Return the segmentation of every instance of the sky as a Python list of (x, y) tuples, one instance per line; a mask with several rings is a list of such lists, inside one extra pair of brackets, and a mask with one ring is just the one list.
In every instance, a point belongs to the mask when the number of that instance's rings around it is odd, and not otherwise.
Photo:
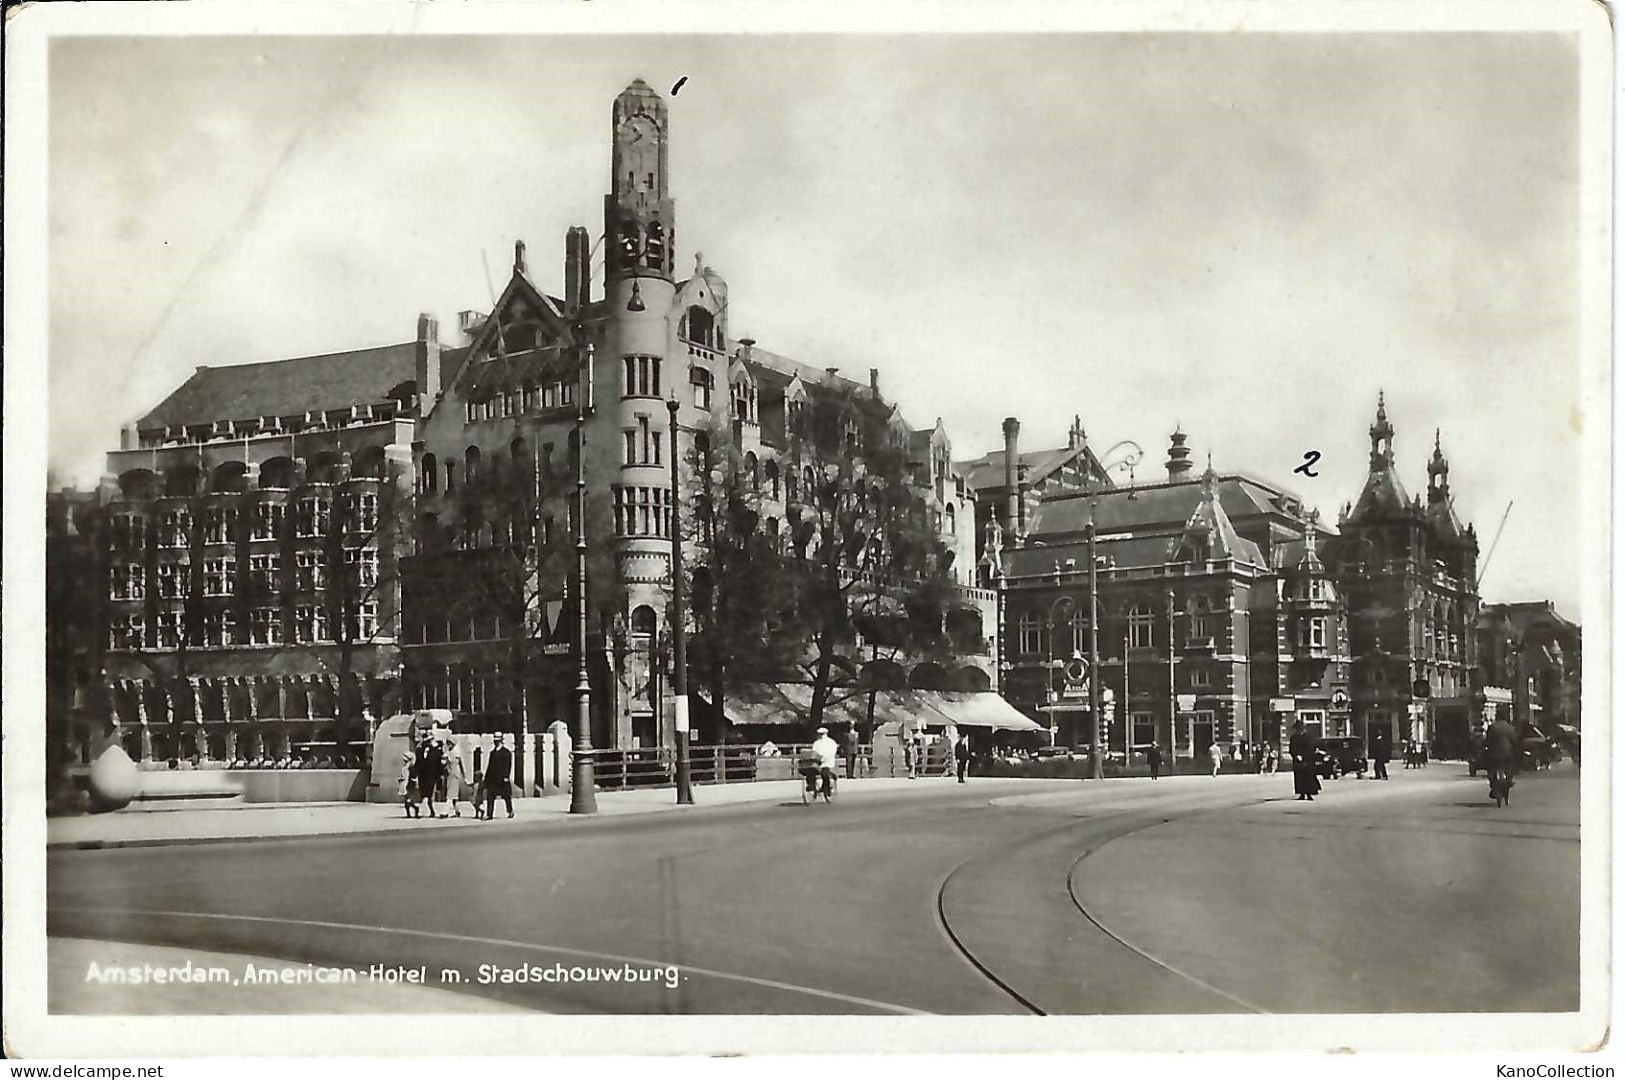
[[(534, 279), (559, 292), (567, 226), (601, 231), (613, 97), (636, 76), (670, 96), (679, 270), (702, 258), (729, 281), (732, 335), (862, 381), (871, 367), (917, 428), (943, 418), (960, 460), (1000, 446), (1002, 417), (1021, 418), (1024, 450), (1062, 446), (1075, 413), (1098, 453), (1129, 439), (1146, 451), (1135, 478), (1156, 480), (1177, 422), (1197, 457), (1284, 483), (1331, 520), (1361, 490), (1378, 390), (1385, 391), (1402, 481), (1424, 494), (1436, 427), (1449, 460), (1458, 516), (1477, 525), (1483, 553), (1514, 502), (1481, 584), (1486, 601), (1548, 598), (1578, 617), (1581, 422), (1580, 377), (1579, 81), (1575, 39), (1561, 34), (965, 34), (958, 36), (276, 37), (56, 39), (49, 54), (48, 453), (54, 480), (95, 483), (119, 433), (202, 365), (222, 366), (410, 340), (421, 310), (454, 327), (458, 310), (489, 307), (523, 238)], [(1293, 473), (1314, 449), (1316, 478)]]

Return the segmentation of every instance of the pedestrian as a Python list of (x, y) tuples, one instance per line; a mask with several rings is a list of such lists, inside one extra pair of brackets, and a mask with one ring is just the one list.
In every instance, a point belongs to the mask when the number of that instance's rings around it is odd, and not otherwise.
[(1391, 756), (1388, 732), (1379, 729), (1374, 735), (1372, 743), (1373, 778), (1377, 780), (1389, 780), (1387, 766)]
[(861, 743), (857, 725), (854, 721), (850, 726), (847, 739), (846, 778), (850, 780), (856, 777), (861, 749)]
[(1265, 756), (1265, 771), (1272, 775), (1278, 771), (1279, 755), (1277, 748), (1273, 745), (1266, 747)]
[(960, 732), (954, 748), (954, 753), (958, 783), (966, 783), (971, 752), (968, 733)]
[(1209, 752), (1212, 763), (1212, 776), (1217, 777), (1220, 773), (1224, 758), (1224, 750), (1222, 746), (1219, 742), (1215, 741), (1209, 746)]
[(499, 732), (494, 735), (494, 746), (487, 761), (484, 774), (485, 794), (485, 820), (493, 820), (496, 797), (500, 794), (504, 802), (508, 818), (514, 818), (511, 786), (512, 764), (512, 754), (505, 744), (505, 735)]
[(915, 779), (918, 773), (920, 748), (918, 741), (918, 727), (911, 726), (902, 731), (904, 757), (907, 776), (910, 780)]
[(437, 741), (426, 736), (418, 744), (419, 750), (417, 761), (417, 780), (420, 796), (427, 807), (430, 816), (436, 819), (440, 816), (434, 806), (437, 790), (441, 786), (444, 760)]
[(1163, 754), (1158, 744), (1154, 740), (1146, 752), (1146, 758), (1153, 780), (1159, 778), (1163, 760)]
[(415, 759), (412, 752), (404, 751), (401, 756), (400, 768), (398, 780), (398, 793), (402, 799), (406, 818), (416, 818), (421, 816), (418, 807), (418, 793), (416, 784)]
[(444, 743), (444, 761), (445, 793), (454, 817), (461, 817), (459, 801), (466, 797), (467, 776), (465, 763), (452, 738), (448, 736)]
[(1289, 751), (1293, 760), (1294, 790), (1298, 801), (1312, 801), (1321, 789), (1314, 758), (1314, 739), (1306, 732), (1303, 721), (1299, 720), (1294, 723), (1289, 744)]

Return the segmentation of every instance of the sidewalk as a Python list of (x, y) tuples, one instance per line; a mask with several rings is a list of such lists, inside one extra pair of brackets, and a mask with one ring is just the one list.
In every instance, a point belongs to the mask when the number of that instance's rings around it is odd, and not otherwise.
[[(47, 819), (47, 848), (51, 849), (136, 847), (182, 844), (468, 828), (501, 828), (510, 824), (548, 822), (562, 827), (571, 820), (569, 794), (514, 800), (515, 821), (506, 821), (499, 801), (495, 822), (476, 820), (465, 803), (462, 818), (409, 819), (400, 804), (351, 802), (256, 804), (224, 808), (101, 814)], [(704, 808), (758, 802), (800, 801), (799, 780), (695, 786), (693, 806), (676, 806), (674, 789), (668, 787), (597, 793), (598, 817), (671, 812), (701, 812)], [(940, 791), (953, 786), (952, 778), (933, 777), (912, 781), (902, 778), (875, 778), (839, 781), (841, 793)]]

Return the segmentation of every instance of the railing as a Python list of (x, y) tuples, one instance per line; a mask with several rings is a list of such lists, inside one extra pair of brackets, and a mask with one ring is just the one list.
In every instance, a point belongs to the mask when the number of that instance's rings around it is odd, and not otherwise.
[[(779, 754), (765, 758), (754, 745), (698, 745), (689, 747), (690, 782), (699, 785), (783, 781), (798, 778), (797, 756), (809, 747), (805, 744), (788, 744), (778, 747)], [(609, 791), (672, 786), (675, 782), (676, 754), (671, 747), (618, 750), (593, 751), (595, 781), (598, 790)], [(876, 747), (867, 744), (859, 748), (859, 776), (906, 775), (907, 769), (901, 747)], [(918, 769), (921, 775), (936, 775), (948, 771), (948, 748), (929, 745)], [(845, 777), (847, 754), (844, 747), (837, 759), (836, 772)]]

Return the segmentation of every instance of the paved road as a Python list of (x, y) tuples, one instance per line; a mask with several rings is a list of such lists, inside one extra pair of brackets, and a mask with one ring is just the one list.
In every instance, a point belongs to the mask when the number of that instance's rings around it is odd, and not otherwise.
[[(1578, 779), (1572, 767), (1524, 779), (1513, 806), (1497, 811), (1459, 765), (1395, 772), (1392, 783), (1341, 780), (1313, 805), (1291, 800), (1288, 776), (1070, 782), (922, 782), (918, 791), (845, 793), (832, 807), (776, 803), (577, 822), (569, 830), (500, 820), (481, 830), (123, 850), (51, 852), (48, 931), (54, 936), (132, 941), (342, 966), (426, 967), (430, 986), (548, 1011), (635, 1013), (1131, 1013), (1550, 1010), (1578, 1007)], [(481, 968), (554, 967), (657, 974), (653, 981), (476, 984)], [(73, 986), (51, 986), (53, 1001), (73, 1010)], [(231, 1012), (231, 989), (202, 1011)], [(679, 966), (668, 984), (660, 965)], [(443, 968), (467, 981), (443, 982)]]

